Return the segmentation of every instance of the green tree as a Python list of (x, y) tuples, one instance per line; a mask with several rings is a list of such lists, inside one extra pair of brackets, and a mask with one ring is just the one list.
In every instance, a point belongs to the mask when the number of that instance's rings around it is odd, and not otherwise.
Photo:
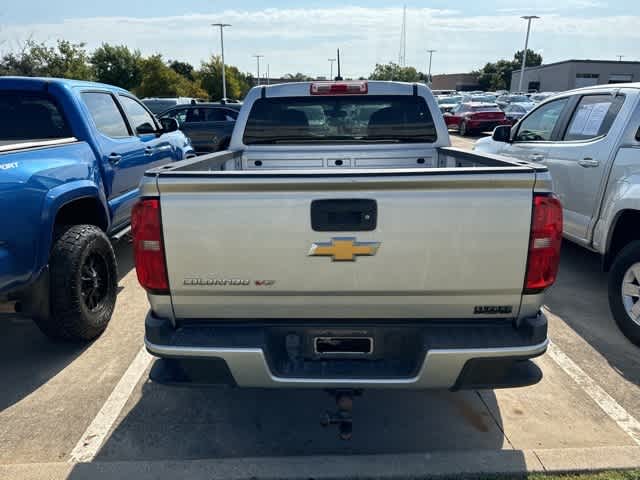
[(94, 51), (90, 58), (91, 63), (94, 69), (96, 80), (105, 83), (118, 86), (130, 91), (141, 84), (142, 78), (142, 57), (138, 50), (132, 51), (127, 47), (123, 45), (112, 45), (104, 43)]
[(416, 82), (424, 79), (424, 75), (419, 73), (414, 67), (403, 67), (393, 62), (385, 64), (376, 64), (373, 72), (369, 76), (369, 80), (389, 80), (411, 82)]
[(169, 62), (169, 67), (177, 73), (191, 81), (194, 81), (194, 70), (195, 70), (193, 66), (187, 62), (177, 61), (179, 60), (174, 60)]
[(161, 55), (157, 54), (142, 60), (141, 64), (142, 78), (140, 85), (134, 89), (136, 94), (141, 97), (169, 97), (184, 96), (206, 98), (208, 93), (199, 86), (196, 82), (191, 81), (180, 75), (166, 65)]
[[(512, 60), (501, 59), (493, 63), (488, 63), (481, 69), (475, 72), (478, 76), (478, 82), (483, 90), (500, 90), (509, 88), (511, 81), (511, 73), (515, 70), (521, 68), (522, 63), (523, 51), (521, 50), (515, 53)], [(542, 64), (543, 59), (541, 55), (527, 49), (527, 66), (537, 66)]]
[(287, 74), (283, 77), (289, 79), (296, 81), (307, 81), (312, 80), (312, 78), (299, 72), (298, 72), (294, 74)]
[(87, 54), (83, 43), (74, 43), (64, 40), (58, 40), (55, 47), (47, 46), (44, 42), (40, 43), (28, 39), (24, 44), (19, 52), (5, 54), (0, 61), (0, 74), (8, 75), (39, 76), (82, 79), (89, 80), (93, 78), (92, 70), (89, 64)]
[[(212, 56), (210, 60), (206, 62), (202, 62), (198, 75), (201, 85), (208, 94), (210, 98), (216, 101), (222, 99), (222, 62), (220, 56)], [(227, 99), (242, 99), (252, 86), (252, 78), (250, 74), (243, 74), (234, 66), (226, 65), (225, 71)]]

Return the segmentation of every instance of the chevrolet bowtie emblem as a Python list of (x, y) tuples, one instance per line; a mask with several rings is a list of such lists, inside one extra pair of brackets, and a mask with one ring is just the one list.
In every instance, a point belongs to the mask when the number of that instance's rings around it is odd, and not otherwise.
[(380, 242), (358, 242), (352, 237), (346, 238), (334, 238), (329, 242), (321, 242), (313, 243), (309, 252), (308, 256), (331, 256), (333, 261), (355, 261), (357, 256), (371, 256), (375, 255), (380, 245)]

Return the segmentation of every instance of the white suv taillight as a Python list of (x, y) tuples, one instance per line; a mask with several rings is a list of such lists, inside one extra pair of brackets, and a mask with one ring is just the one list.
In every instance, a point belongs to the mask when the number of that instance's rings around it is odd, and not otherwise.
[(169, 288), (161, 228), (160, 205), (158, 198), (142, 198), (133, 206), (131, 224), (133, 236), (133, 245), (136, 271), (139, 282), (148, 292), (155, 294), (169, 294)]
[(559, 265), (563, 224), (561, 203), (555, 195), (534, 195), (531, 232), (528, 256), (526, 279), (523, 293), (527, 294), (538, 293), (549, 287), (555, 282)]

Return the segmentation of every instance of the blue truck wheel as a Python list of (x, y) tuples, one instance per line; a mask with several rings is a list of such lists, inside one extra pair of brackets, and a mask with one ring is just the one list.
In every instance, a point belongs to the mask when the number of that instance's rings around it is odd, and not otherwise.
[(89, 341), (100, 335), (107, 327), (115, 306), (118, 280), (116, 260), (112, 245), (103, 231), (92, 225), (77, 225), (63, 228), (55, 240), (50, 257), (50, 314), (43, 318), (35, 318), (36, 323), (47, 336), (55, 339), (73, 341)]

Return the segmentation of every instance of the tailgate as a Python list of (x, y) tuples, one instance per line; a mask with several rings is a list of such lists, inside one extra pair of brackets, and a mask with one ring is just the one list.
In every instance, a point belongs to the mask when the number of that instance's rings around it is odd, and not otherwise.
[[(160, 176), (158, 180), (168, 273), (174, 311), (178, 318), (230, 319), (235, 318), (486, 318), (482, 309), (499, 307), (503, 318), (518, 315), (526, 265), (535, 174), (533, 170), (458, 172), (452, 170), (428, 171), (328, 174), (263, 173), (259, 174), (213, 172), (196, 175)], [(312, 205), (321, 209), (312, 225)]]

